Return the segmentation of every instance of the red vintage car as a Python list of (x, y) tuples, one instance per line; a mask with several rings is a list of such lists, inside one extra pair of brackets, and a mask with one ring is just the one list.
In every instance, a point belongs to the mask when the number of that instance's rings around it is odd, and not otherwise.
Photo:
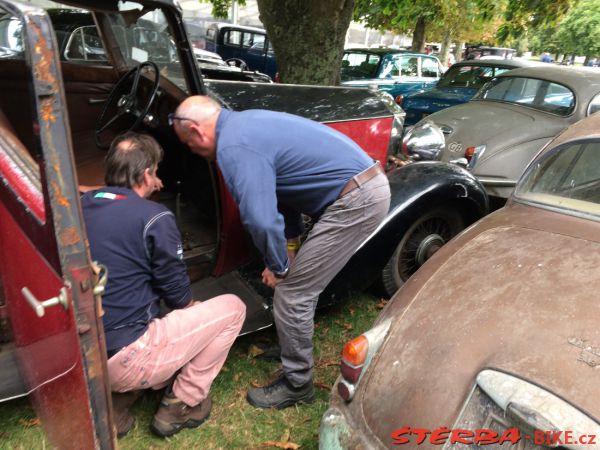
[[(403, 113), (388, 96), (365, 90), (203, 80), (176, 4), (168, 0), (129, 2), (111, 0), (67, 2), (79, 8), (66, 19), (83, 10), (92, 15), (94, 23), (59, 28), (43, 9), (10, 1), (0, 0), (0, 342), (0, 402), (29, 394), (52, 444), (60, 448), (113, 448), (116, 444), (112, 427), (102, 324), (101, 294), (110, 274), (91, 262), (79, 202), (78, 185), (102, 183), (104, 148), (115, 134), (132, 127), (152, 134), (167, 151), (159, 171), (166, 187), (157, 199), (174, 211), (184, 238), (184, 255), (198, 300), (224, 292), (236, 292), (248, 305), (244, 333), (271, 325), (271, 292), (260, 284), (260, 260), (240, 222), (238, 210), (223, 182), (217, 166), (193, 155), (177, 140), (166, 118), (187, 95), (208, 93), (233, 110), (256, 107), (282, 110), (318, 120), (349, 135), (374, 158), (384, 162), (396, 153), (402, 130)], [(414, 164), (388, 171), (393, 194), (389, 215), (322, 295), (321, 304), (340, 299), (343, 293), (369, 285), (386, 271), (390, 289), (400, 284), (450, 237), (485, 213), (488, 198), (479, 183), (463, 169), (441, 163)]]

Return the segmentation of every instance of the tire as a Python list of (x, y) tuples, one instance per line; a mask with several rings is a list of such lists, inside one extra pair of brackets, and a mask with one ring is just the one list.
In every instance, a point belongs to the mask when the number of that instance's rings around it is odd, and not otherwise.
[(413, 222), (401, 239), (392, 256), (382, 271), (381, 276), (381, 284), (385, 294), (391, 297), (408, 279), (412, 274), (444, 244), (464, 229), (464, 221), (457, 211), (446, 208), (437, 208), (423, 215)]

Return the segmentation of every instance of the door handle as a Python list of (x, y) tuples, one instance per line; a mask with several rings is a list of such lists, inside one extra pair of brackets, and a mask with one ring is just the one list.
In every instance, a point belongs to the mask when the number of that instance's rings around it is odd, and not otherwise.
[(88, 100), (88, 104), (91, 105), (103, 103), (107, 102), (106, 101), (106, 99), (104, 98), (89, 98)]
[(93, 288), (93, 294), (97, 296), (104, 294), (108, 278), (108, 270), (106, 266), (95, 261), (92, 264), (94, 273), (98, 275), (102, 274), (100, 278), (96, 284)]
[(66, 311), (68, 308), (68, 298), (66, 286), (61, 288), (58, 296), (45, 300), (40, 302), (32, 293), (27, 287), (23, 287), (21, 291), (26, 300), (29, 304), (34, 310), (37, 316), (41, 318), (45, 315), (45, 309), (53, 306), (62, 305)]

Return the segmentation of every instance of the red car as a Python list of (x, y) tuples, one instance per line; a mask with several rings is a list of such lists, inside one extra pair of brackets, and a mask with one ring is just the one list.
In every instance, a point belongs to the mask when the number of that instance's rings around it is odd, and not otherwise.
[[(60, 448), (114, 448), (115, 440), (111, 424), (102, 323), (101, 293), (110, 275), (91, 262), (79, 202), (78, 185), (103, 183), (102, 162), (105, 147), (117, 131), (134, 128), (153, 134), (167, 151), (159, 171), (166, 187), (157, 199), (173, 209), (184, 237), (184, 255), (197, 299), (233, 291), (247, 303), (246, 333), (271, 325), (271, 292), (260, 284), (260, 261), (239, 220), (238, 210), (223, 182), (218, 167), (192, 154), (177, 140), (166, 118), (187, 95), (209, 93), (234, 110), (255, 107), (284, 110), (318, 120), (349, 135), (370, 154), (384, 163), (396, 152), (401, 133), (403, 114), (388, 96), (363, 90), (218, 81), (204, 83), (176, 6), (172, 1), (141, 1), (136, 4), (109, 0), (68, 2), (93, 14), (95, 26), (84, 24), (59, 29), (41, 8), (0, 0), (0, 285), (0, 401), (29, 394), (52, 444)], [(388, 171), (393, 193), (392, 205), (386, 221), (363, 245), (321, 297), (321, 304), (340, 299), (343, 293), (369, 285), (387, 268), (390, 283), (400, 283), (455, 233), (484, 214), (487, 200), (481, 185), (463, 169), (441, 163), (423, 163)]]

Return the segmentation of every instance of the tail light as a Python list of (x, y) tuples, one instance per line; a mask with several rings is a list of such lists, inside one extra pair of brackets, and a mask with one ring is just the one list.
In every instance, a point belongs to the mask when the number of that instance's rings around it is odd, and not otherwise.
[(342, 357), (340, 366), (341, 374), (341, 379), (338, 385), (338, 393), (344, 400), (349, 401), (353, 398), (356, 388), (365, 370), (384, 341), (391, 324), (391, 318), (382, 322), (378, 325), (361, 335), (353, 339), (346, 344), (342, 351)]
[(282, 83), (281, 77), (279, 72), (276, 72), (276, 73), (273, 80), (276, 83)]
[(475, 147), (471, 146), (472, 147), (467, 147), (464, 154), (464, 158), (466, 158), (468, 162), (468, 168), (473, 168), (477, 162), (477, 160), (481, 157), (485, 150), (485, 145)]
[(399, 105), (401, 106), (403, 99), (404, 98), (403, 95), (399, 95), (395, 97), (395, 102)]

